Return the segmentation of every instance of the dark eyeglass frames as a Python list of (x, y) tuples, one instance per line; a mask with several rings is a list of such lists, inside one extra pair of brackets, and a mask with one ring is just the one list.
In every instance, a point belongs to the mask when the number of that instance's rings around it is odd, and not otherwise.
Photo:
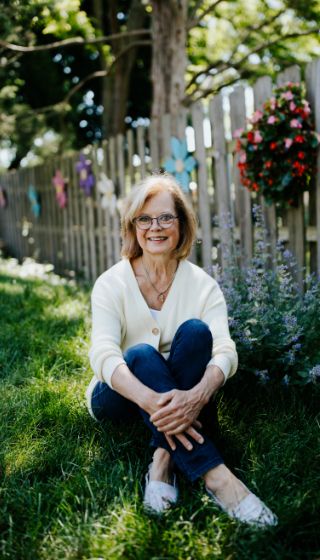
[(152, 225), (154, 219), (160, 228), (169, 228), (174, 222), (174, 220), (178, 219), (178, 216), (175, 216), (169, 213), (163, 213), (157, 217), (153, 218), (147, 215), (142, 215), (137, 217), (132, 220), (132, 223), (136, 225), (139, 229), (144, 230), (148, 230)]

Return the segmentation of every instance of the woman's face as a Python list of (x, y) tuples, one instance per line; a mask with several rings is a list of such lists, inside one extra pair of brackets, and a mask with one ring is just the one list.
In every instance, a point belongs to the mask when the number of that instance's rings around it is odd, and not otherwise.
[[(147, 253), (151, 256), (168, 255), (173, 252), (179, 242), (179, 221), (176, 219), (169, 228), (163, 228), (159, 226), (156, 220), (152, 220), (152, 224), (148, 230), (141, 230), (136, 225), (136, 232), (137, 240), (143, 252)], [(161, 192), (151, 197), (144, 205), (138, 216), (147, 215), (154, 219), (162, 214), (167, 213), (177, 216), (174, 201), (171, 194), (167, 192)]]

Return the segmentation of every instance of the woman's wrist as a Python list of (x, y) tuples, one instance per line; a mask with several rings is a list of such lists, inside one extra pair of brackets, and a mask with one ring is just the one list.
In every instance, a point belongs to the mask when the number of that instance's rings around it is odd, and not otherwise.
[(193, 394), (203, 405), (207, 404), (212, 396), (223, 384), (225, 379), (222, 370), (217, 366), (209, 365), (206, 369), (203, 377), (199, 383), (192, 389)]

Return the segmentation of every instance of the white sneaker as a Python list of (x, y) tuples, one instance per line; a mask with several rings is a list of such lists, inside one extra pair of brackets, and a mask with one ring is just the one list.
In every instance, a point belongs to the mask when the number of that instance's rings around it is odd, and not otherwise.
[(178, 498), (178, 489), (176, 483), (176, 477), (177, 476), (173, 475), (173, 485), (160, 481), (150, 481), (150, 471), (151, 465), (149, 465), (149, 469), (146, 475), (145, 480), (146, 482), (145, 487), (144, 498), (143, 503), (145, 508), (150, 512), (157, 513), (159, 514), (170, 508), (171, 506), (177, 502)]
[(222, 502), (216, 497), (212, 491), (207, 488), (205, 489), (216, 505), (217, 505), (231, 517), (245, 523), (259, 527), (276, 526), (278, 523), (278, 518), (259, 498), (245, 487), (248, 490), (249, 494), (243, 498), (235, 508), (226, 508)]

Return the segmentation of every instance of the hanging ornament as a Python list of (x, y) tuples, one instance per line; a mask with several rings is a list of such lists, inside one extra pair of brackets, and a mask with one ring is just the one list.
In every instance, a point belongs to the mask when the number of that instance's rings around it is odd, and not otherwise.
[(90, 196), (95, 183), (94, 175), (92, 169), (92, 164), (91, 160), (87, 159), (84, 154), (81, 153), (78, 161), (76, 165), (76, 170), (79, 175), (79, 185), (84, 191), (86, 196)]
[(0, 188), (0, 208), (4, 209), (5, 208), (6, 208), (8, 203), (7, 200), (7, 195), (5, 190), (1, 187)]
[(30, 185), (28, 191), (28, 197), (31, 204), (31, 210), (34, 216), (37, 218), (40, 216), (41, 210), (40, 197), (35, 188), (33, 185)]
[(172, 174), (180, 185), (184, 192), (189, 192), (190, 174), (197, 164), (196, 159), (192, 155), (188, 153), (187, 144), (185, 139), (179, 140), (178, 138), (172, 137), (171, 142), (172, 157), (166, 160), (164, 164), (164, 168), (167, 172)]
[(103, 209), (109, 209), (110, 214), (113, 216), (117, 207), (117, 199), (115, 194), (115, 190), (113, 181), (107, 177), (105, 173), (101, 172), (100, 175), (99, 180), (97, 184), (98, 189), (101, 195), (100, 204)]
[(61, 209), (65, 208), (67, 205), (68, 200), (67, 196), (66, 187), (67, 180), (65, 179), (64, 178), (60, 170), (58, 169), (57, 169), (54, 178), (53, 176), (52, 182), (55, 188), (56, 194), (56, 199), (58, 204)]

